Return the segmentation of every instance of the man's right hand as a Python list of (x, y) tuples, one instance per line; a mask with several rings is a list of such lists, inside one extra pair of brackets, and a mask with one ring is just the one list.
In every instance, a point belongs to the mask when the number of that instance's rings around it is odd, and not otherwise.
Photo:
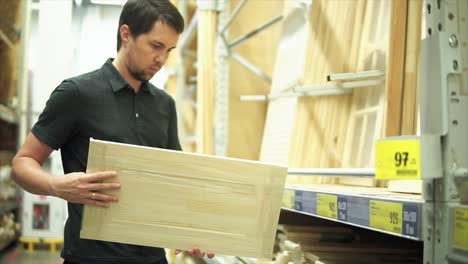
[(16, 183), (28, 192), (39, 195), (53, 195), (74, 203), (91, 204), (103, 207), (108, 207), (110, 203), (117, 201), (117, 197), (105, 194), (105, 190), (111, 190), (120, 188), (120, 183), (109, 183), (107, 180), (117, 176), (116, 171), (107, 171), (87, 174), (85, 173), (70, 173), (63, 176), (54, 176), (45, 171), (42, 167), (42, 165), (53, 151), (52, 147), (39, 140), (33, 133), (29, 133), (27, 139), (14, 158), (12, 162), (12, 167), (13, 171), (12, 178)]
[(104, 190), (113, 190), (121, 188), (119, 183), (105, 183), (104, 180), (110, 179), (116, 177), (117, 173), (114, 171), (104, 171), (88, 174), (82, 172), (70, 173), (60, 177), (55, 176), (49, 177), (49, 181), (50, 191), (53, 195), (73, 203), (90, 204), (107, 208), (111, 204), (109, 203), (119, 201), (116, 196), (104, 194)]

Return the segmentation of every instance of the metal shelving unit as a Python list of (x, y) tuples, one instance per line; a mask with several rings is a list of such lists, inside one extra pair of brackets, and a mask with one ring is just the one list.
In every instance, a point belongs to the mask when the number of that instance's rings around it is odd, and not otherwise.
[[(357, 191), (353, 191), (353, 187), (345, 187), (318, 185), (308, 187), (298, 186), (286, 186), (283, 198), (283, 209), (394, 235), (410, 239), (424, 242), (424, 264), (441, 263), (468, 263), (468, 111), (468, 72), (465, 65), (468, 60), (468, 2), (463, 0), (424, 0), (426, 38), (422, 41), (420, 83), (420, 106), (421, 136), (412, 138), (420, 144), (420, 169), (423, 188), (423, 195), (406, 195), (377, 190), (377, 188), (361, 188)], [(316, 176), (360, 177), (375, 178), (375, 169), (290, 169), (290, 174)]]

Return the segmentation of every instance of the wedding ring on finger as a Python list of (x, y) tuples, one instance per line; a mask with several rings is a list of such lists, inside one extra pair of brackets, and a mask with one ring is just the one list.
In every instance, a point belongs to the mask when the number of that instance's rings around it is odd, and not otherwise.
[(96, 193), (94, 192), (92, 192), (91, 199), (94, 200), (95, 200), (96, 196)]

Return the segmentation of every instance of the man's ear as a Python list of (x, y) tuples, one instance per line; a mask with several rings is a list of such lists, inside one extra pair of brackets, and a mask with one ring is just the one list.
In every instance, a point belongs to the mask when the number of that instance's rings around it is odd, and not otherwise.
[(127, 45), (130, 40), (131, 36), (131, 33), (129, 28), (128, 25), (124, 24), (119, 29), (121, 39), (122, 41), (122, 45), (125, 46)]

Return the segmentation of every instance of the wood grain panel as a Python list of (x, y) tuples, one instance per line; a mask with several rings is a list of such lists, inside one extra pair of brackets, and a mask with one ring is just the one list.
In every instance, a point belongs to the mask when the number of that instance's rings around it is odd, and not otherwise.
[(197, 87), (198, 85), (197, 94), (197, 153), (214, 154), (214, 135), (215, 91), (215, 57), (217, 18), (217, 12), (210, 10), (201, 10), (199, 14), (198, 28), (203, 29), (204, 30), (198, 30), (198, 47), (197, 52), (198, 64)]
[(402, 116), (403, 87), (405, 71), (405, 60), (406, 34), (408, 5), (408, 1), (404, 0), (391, 1), (390, 8), (391, 15), (390, 20), (390, 25), (389, 46), (387, 62), (386, 85), (386, 94), (387, 98), (386, 113), (385, 136), (396, 136), (400, 135)]
[[(306, 14), (310, 21), (307, 34), (305, 55), (306, 61), (300, 82), (305, 85), (327, 84), (327, 75), (334, 73), (352, 72), (356, 70), (357, 50), (360, 43), (360, 35), (364, 13), (364, 1), (313, 1), (310, 11)], [(330, 96), (316, 96), (302, 97), (298, 99), (296, 117), (291, 146), (289, 165), (293, 167), (309, 167), (316, 168), (339, 167), (343, 166), (343, 155), (346, 136), (349, 131), (347, 128), (352, 95), (332, 95)], [(294, 177), (290, 176), (287, 183), (329, 183), (335, 180), (329, 177)]]
[[(409, 1), (408, 4), (407, 20), (406, 43), (403, 92), (401, 131), (401, 135), (416, 135), (417, 131), (417, 127), (419, 103), (418, 97), (419, 77), (419, 59), (421, 48), (421, 39), (422, 13), (423, 5), (422, 1)], [(398, 192), (421, 193), (422, 191), (422, 180), (401, 180), (399, 181), (389, 181), (388, 188), (392, 191)]]
[[(305, 59), (304, 55), (307, 47), (307, 39), (309, 20), (308, 13), (308, 9), (305, 4), (291, 1), (285, 2), (283, 14), (283, 21), (272, 82), (271, 93), (277, 93), (284, 92), (294, 84), (297, 84), (301, 80), (304, 69)], [(280, 97), (269, 102), (260, 156), (260, 160), (287, 166), (288, 163), (295, 119), (297, 104), (297, 97)]]
[(114, 170), (118, 172), (117, 181), (123, 185), (120, 190), (114, 191), (119, 198), (119, 202), (106, 209), (93, 206), (85, 206), (81, 237), (85, 238), (159, 247), (187, 249), (195, 246), (221, 254), (271, 259), (276, 227), (278, 222), (281, 200), (287, 168), (255, 162), (197, 154), (192, 154), (168, 150), (91, 140), (88, 164), (88, 173), (106, 170)]
[[(232, 59), (230, 59), (229, 67), (230, 71), (229, 78), (229, 116), (228, 120), (229, 124), (229, 129), (227, 155), (230, 157), (254, 160), (259, 160), (265, 121), (267, 112), (267, 102), (247, 102), (239, 100), (240, 96), (254, 94), (269, 94), (271, 84), (260, 78)], [(280, 34), (281, 26), (280, 22), (259, 33), (240, 45), (235, 47), (232, 51), (237, 53), (252, 63), (257, 67), (270, 76), (272, 76)], [(246, 1), (246, 3), (233, 21), (229, 29), (229, 43), (250, 32), (261, 25), (275, 17), (282, 14), (283, 6), (283, 1), (275, 1), (273, 5), (271, 1)], [(231, 12), (236, 8), (240, 1), (236, 0), (231, 0)]]
[(422, 1), (409, 1), (408, 6), (408, 13), (407, 24), (406, 39), (404, 85), (402, 111), (401, 135), (415, 135), (416, 132), (419, 103), (418, 98), (419, 61), (421, 48), (421, 37), (422, 15), (423, 4)]
[[(373, 167), (373, 162), (374, 150), (373, 145), (375, 140), (381, 138), (385, 116), (384, 110), (385, 104), (385, 84), (373, 87), (364, 87), (353, 90), (350, 115), (348, 122), (348, 127), (346, 135), (342, 167)], [(380, 0), (367, 1), (360, 7), (364, 9), (361, 25), (356, 25), (361, 29), (359, 36), (358, 46), (355, 46), (356, 71), (379, 70), (386, 71), (387, 67), (388, 47), (390, 27), (390, 1)], [(373, 179), (355, 178), (340, 178), (338, 182), (341, 184), (351, 185), (374, 186), (380, 184)]]

